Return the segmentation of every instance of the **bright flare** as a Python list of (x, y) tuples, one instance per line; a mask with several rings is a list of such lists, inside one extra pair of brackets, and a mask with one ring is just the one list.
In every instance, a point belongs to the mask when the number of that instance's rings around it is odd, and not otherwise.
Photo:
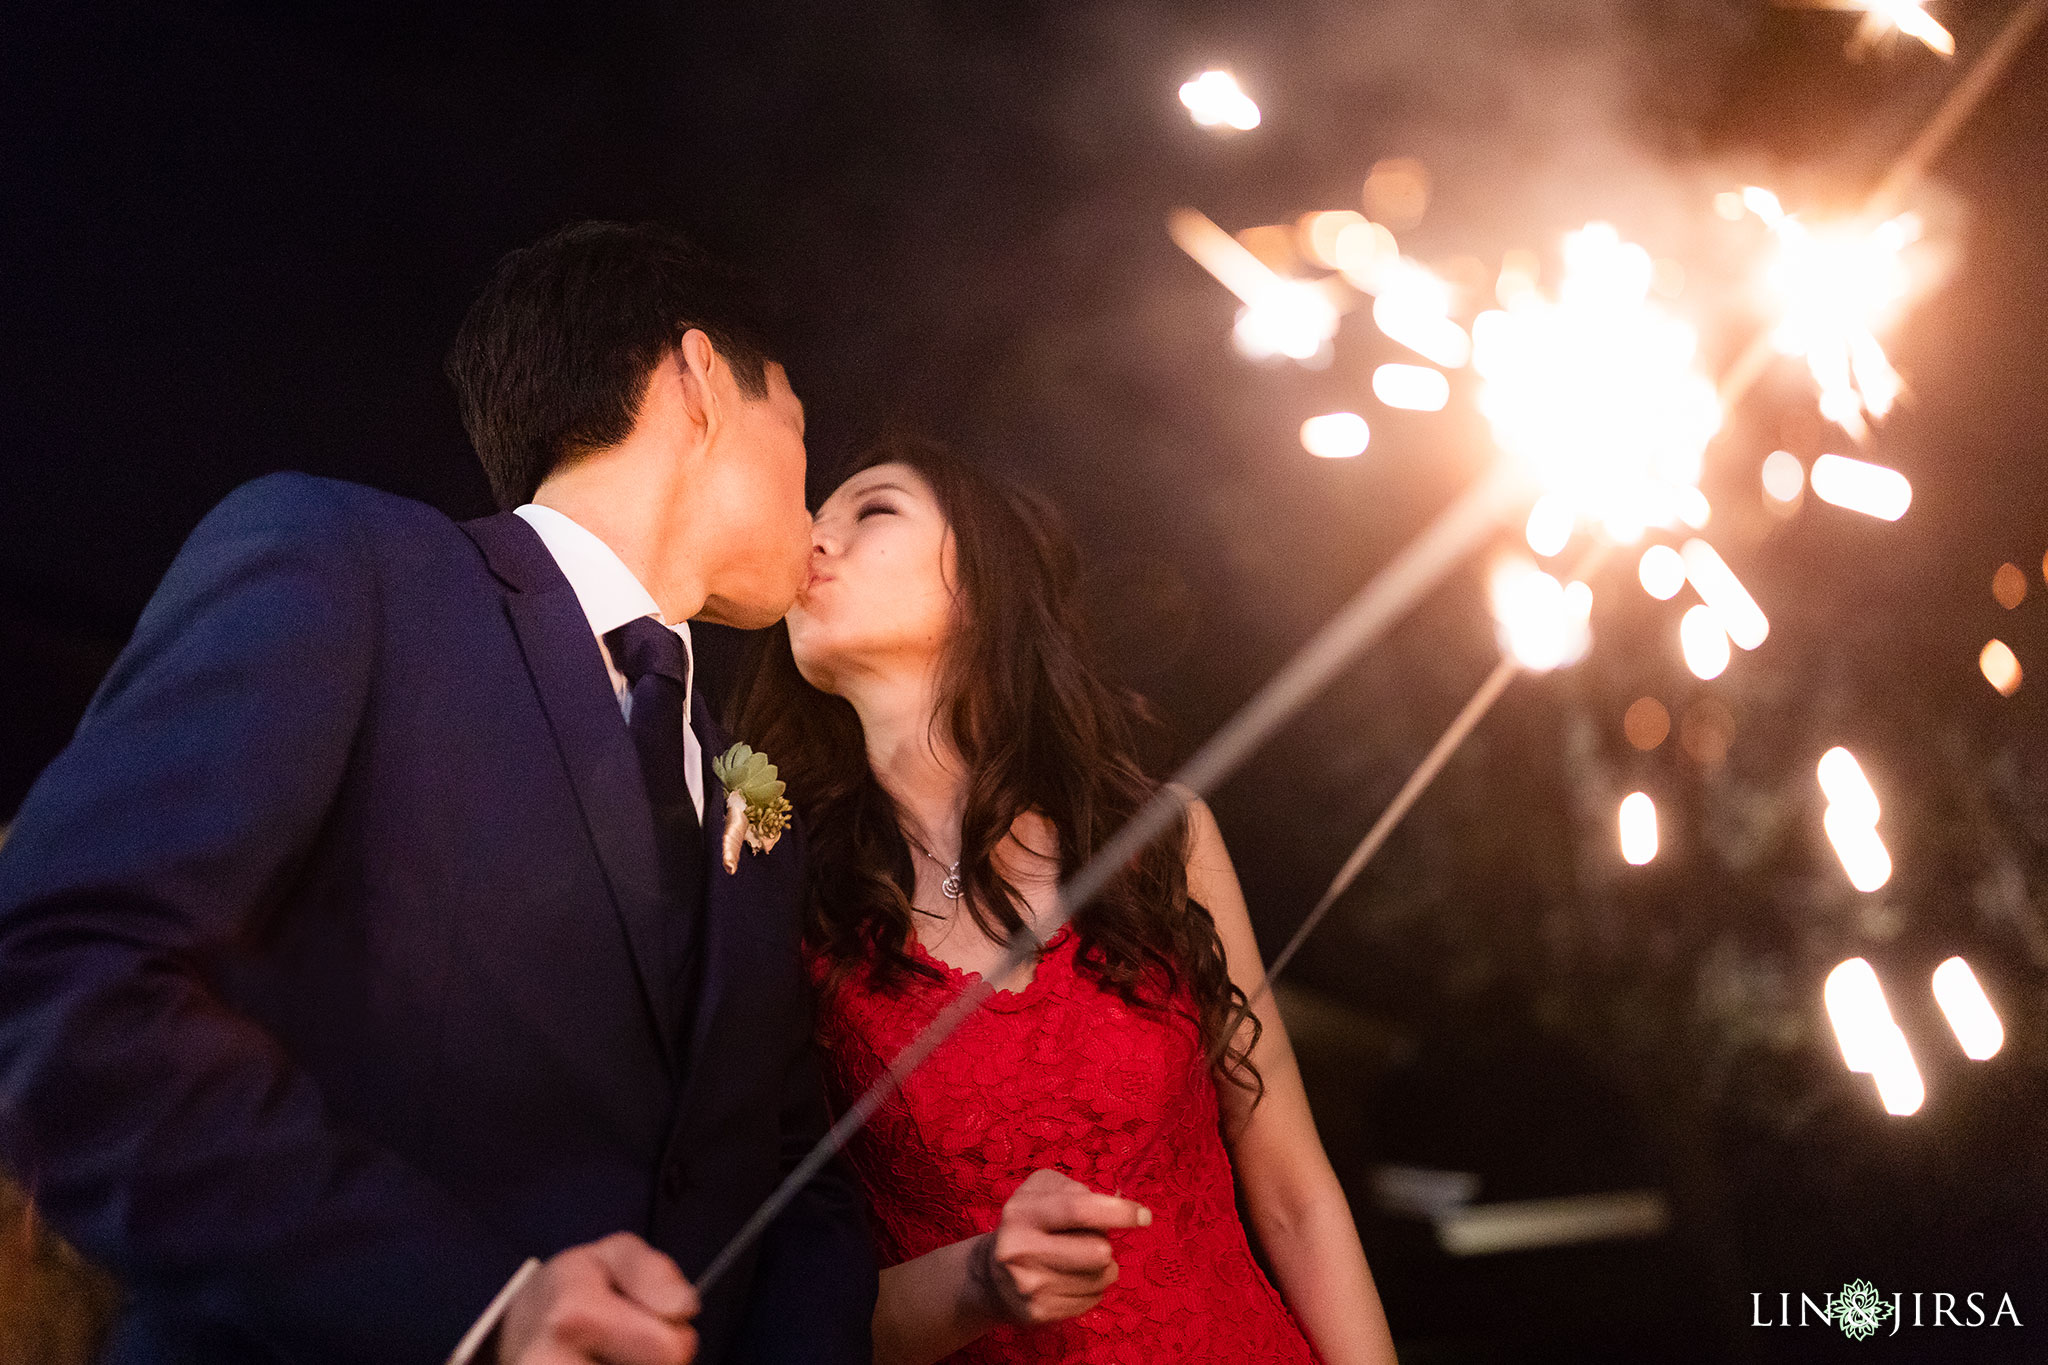
[(1839, 965), (1829, 976), (1824, 987), (1824, 1000), (1846, 1064), (1852, 1072), (1872, 1074), (1886, 1111), (1899, 1117), (1917, 1112), (1925, 1097), (1924, 1085), (1906, 1039), (1893, 1018), (1874, 971), (1864, 958), (1852, 958)]
[(1954, 39), (1947, 29), (1926, 12), (1923, 0), (1850, 0), (1845, 7), (1863, 11), (1863, 17), (1849, 43), (1848, 50), (1853, 55), (1872, 47), (1891, 32), (1896, 31), (1921, 42), (1929, 49), (1945, 57), (1952, 57), (1956, 51)]
[(1622, 856), (1631, 865), (1645, 865), (1654, 859), (1659, 849), (1657, 814), (1652, 798), (1639, 790), (1626, 797), (1619, 807), (1619, 831)]
[(1722, 673), (1730, 662), (1731, 654), (1729, 638), (1718, 615), (1709, 606), (1697, 605), (1685, 611), (1680, 623), (1680, 638), (1682, 651), (1688, 668), (1701, 680), (1711, 680)]
[(2014, 652), (2003, 642), (1994, 638), (1986, 644), (1980, 652), (1979, 665), (1984, 677), (2002, 696), (2012, 696), (2020, 687), (2022, 680), (2022, 668)]
[(1681, 555), (1671, 546), (1659, 543), (1648, 547), (1640, 558), (1638, 572), (1639, 580), (1645, 591), (1658, 600), (1670, 600), (1683, 588), (1686, 577), (1685, 563)]
[(1875, 792), (1854, 756), (1845, 748), (1837, 746), (1827, 751), (1817, 765), (1818, 781), (1831, 808), (1842, 812), (1842, 817), (1854, 823), (1876, 826), (1882, 811)]
[(1765, 284), (1777, 303), (1778, 321), (1771, 338), (1782, 354), (1803, 356), (1818, 387), (1821, 413), (1860, 439), (1868, 432), (1866, 419), (1886, 417), (1904, 388), (1875, 335), (1896, 323), (1908, 303), (1914, 278), (1903, 253), (1920, 234), (1919, 219), (1906, 214), (1872, 228), (1855, 222), (1812, 226), (1786, 212), (1771, 193), (1753, 186), (1744, 191), (1744, 203), (1769, 226), (1779, 247), (1765, 274)]
[(1531, 510), (1525, 529), (1525, 537), (1531, 549), (1540, 556), (1547, 558), (1560, 554), (1567, 546), (1575, 529), (1574, 513), (1569, 503), (1552, 495), (1545, 495), (1537, 500)]
[(1426, 367), (1397, 364), (1384, 364), (1373, 371), (1372, 386), (1375, 396), (1388, 407), (1418, 411), (1439, 411), (1447, 404), (1449, 396), (1449, 381), (1442, 372)]
[(1240, 242), (1196, 210), (1180, 209), (1170, 214), (1168, 228), (1174, 242), (1244, 303), (1233, 334), (1240, 351), (1254, 359), (1282, 355), (1305, 362), (1323, 352), (1337, 329), (1341, 313), (1327, 290), (1318, 283), (1279, 276)]
[(1247, 131), (1257, 127), (1262, 119), (1259, 108), (1241, 88), (1233, 75), (1225, 70), (1209, 70), (1186, 82), (1179, 88), (1179, 98), (1199, 126)]
[(1713, 385), (1697, 368), (1695, 332), (1650, 301), (1653, 260), (1640, 246), (1623, 242), (1611, 226), (1596, 222), (1564, 239), (1565, 274), (1553, 300), (1530, 285), (1512, 290), (1510, 306), (1480, 314), (1473, 327), (1473, 366), (1484, 381), (1478, 400), (1500, 447), (1545, 490), (1568, 499), (1581, 519), (1602, 524), (1616, 540), (1635, 541), (1649, 527), (1671, 526), (1689, 503), (1682, 491), (1697, 485), (1705, 446), (1721, 426), (1722, 411)]
[(2005, 1034), (2001, 1022), (1967, 963), (1961, 957), (1951, 957), (1936, 969), (1933, 976), (1933, 991), (1964, 1053), (1973, 1060), (1987, 1060), (2001, 1049)]
[(1381, 269), (1375, 280), (1376, 299), (1373, 310), (1374, 322), (1387, 337), (1448, 370), (1463, 367), (1471, 357), (1471, 340), (1463, 329), (1449, 317), (1453, 299), (1449, 285), (1420, 264), (1404, 257)]
[(1824, 816), (1824, 829), (1840, 860), (1851, 883), (1858, 891), (1868, 893), (1880, 888), (1890, 879), (1892, 864), (1888, 851), (1875, 827), (1846, 816), (1839, 807), (1830, 806)]
[(1496, 568), (1490, 580), (1490, 594), (1501, 647), (1525, 667), (1535, 671), (1546, 671), (1575, 662), (1585, 654), (1590, 644), (1590, 590), (1576, 582), (1569, 588), (1525, 559), (1509, 559)]
[(1911, 485), (1903, 475), (1886, 467), (1834, 454), (1823, 454), (1814, 461), (1809, 477), (1813, 492), (1824, 501), (1883, 520), (1895, 521), (1904, 515), (1911, 502)]
[(1787, 451), (1779, 450), (1766, 457), (1761, 468), (1761, 477), (1765, 493), (1776, 502), (1786, 505), (1795, 502), (1803, 491), (1805, 480), (1804, 467), (1796, 456)]
[(1684, 543), (1682, 554), (1686, 574), (1705, 603), (1715, 611), (1730, 639), (1744, 650), (1756, 649), (1768, 635), (1768, 621), (1746, 589), (1713, 548), (1703, 540), (1695, 538)]
[(1350, 458), (1360, 454), (1369, 446), (1370, 430), (1364, 418), (1352, 412), (1337, 412), (1309, 418), (1302, 424), (1300, 435), (1302, 445), (1309, 454), (1324, 458)]

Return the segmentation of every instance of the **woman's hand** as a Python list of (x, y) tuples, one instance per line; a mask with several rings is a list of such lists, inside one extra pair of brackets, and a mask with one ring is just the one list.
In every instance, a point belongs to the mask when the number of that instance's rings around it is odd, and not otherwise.
[(1097, 1192), (1051, 1169), (1039, 1169), (1024, 1181), (1005, 1204), (998, 1229), (978, 1240), (969, 1263), (970, 1277), (982, 1293), (986, 1310), (1001, 1320), (1020, 1325), (1038, 1325), (1075, 1317), (1095, 1306), (1119, 1273), (1107, 1233), (1112, 1230), (1150, 1225), (1151, 1210), (1132, 1201)]

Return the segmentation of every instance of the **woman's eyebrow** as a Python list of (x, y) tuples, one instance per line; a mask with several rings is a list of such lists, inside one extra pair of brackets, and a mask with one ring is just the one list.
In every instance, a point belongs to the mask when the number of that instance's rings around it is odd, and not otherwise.
[(863, 488), (852, 496), (863, 497), (876, 492), (885, 491), (893, 491), (907, 494), (908, 490), (899, 485), (889, 482), (881, 482)]

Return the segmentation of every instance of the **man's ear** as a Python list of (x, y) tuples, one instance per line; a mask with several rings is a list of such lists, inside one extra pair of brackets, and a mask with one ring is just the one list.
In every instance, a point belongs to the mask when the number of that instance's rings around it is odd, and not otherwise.
[(686, 332), (667, 362), (673, 369), (685, 418), (705, 436), (709, 435), (719, 421), (719, 398), (714, 378), (725, 363), (704, 331), (693, 328)]

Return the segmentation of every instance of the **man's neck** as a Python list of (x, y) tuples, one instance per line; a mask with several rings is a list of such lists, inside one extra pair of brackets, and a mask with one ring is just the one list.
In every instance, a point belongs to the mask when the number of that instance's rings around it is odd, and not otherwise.
[(690, 499), (682, 498), (648, 467), (653, 463), (626, 446), (581, 459), (551, 474), (536, 492), (532, 501), (565, 515), (603, 541), (655, 599), (667, 624), (678, 624), (700, 614), (708, 597), (708, 576), (700, 558), (704, 539), (689, 522)]

